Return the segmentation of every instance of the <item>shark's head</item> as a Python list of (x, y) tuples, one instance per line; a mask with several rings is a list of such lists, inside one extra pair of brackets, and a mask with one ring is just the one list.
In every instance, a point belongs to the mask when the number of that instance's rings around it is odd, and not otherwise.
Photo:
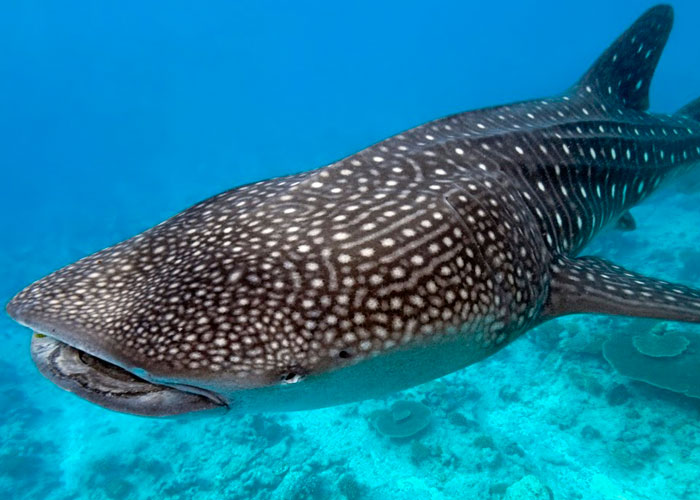
[(34, 331), (31, 347), (33, 360), (44, 375), (59, 386), (97, 404), (118, 411), (143, 415), (162, 416), (223, 407), (228, 403), (222, 393), (299, 380), (309, 369), (301, 363), (310, 360), (318, 366), (319, 358), (299, 352), (307, 347), (295, 339), (305, 326), (292, 324), (299, 294), (289, 288), (298, 288), (298, 271), (280, 261), (273, 249), (255, 252), (260, 247), (246, 236), (245, 210), (235, 207), (231, 195), (223, 194), (198, 205), (140, 235), (78, 261), (35, 282), (16, 295), (6, 307), (10, 317)]
[(6, 307), (10, 317), (33, 330), (31, 356), (42, 374), (62, 388), (112, 410), (142, 415), (165, 416), (228, 406), (226, 395), (234, 391), (294, 383), (330, 364), (348, 362), (350, 349), (325, 349), (312, 339), (319, 322), (320, 310), (304, 309), (314, 292), (313, 284), (297, 270), (272, 256), (264, 258), (224, 256), (218, 245), (205, 248), (206, 230), (166, 237), (167, 225), (80, 260), (37, 281), (16, 295)]
[[(151, 246), (152, 238), (141, 236), (78, 261), (37, 281), (16, 295), (7, 306), (7, 312), (13, 319), (35, 331), (31, 343), (32, 358), (43, 375), (61, 387), (99, 405), (118, 411), (149, 416), (165, 416), (221, 407), (227, 404), (216, 392), (199, 382), (210, 379), (206, 374), (216, 374), (218, 360), (232, 356), (231, 341), (207, 332), (206, 325), (217, 323), (217, 318), (202, 314), (212, 298), (201, 293), (208, 278), (215, 282), (214, 272), (202, 274), (199, 282), (186, 276), (196, 266), (194, 262), (167, 262), (159, 257), (161, 246)], [(226, 306), (222, 301), (216, 309), (222, 312)]]
[[(32, 341), (32, 357), (42, 373), (56, 384), (102, 406), (124, 412), (148, 415), (170, 415), (230, 405), (229, 394), (241, 390), (285, 386), (343, 367), (409, 340), (420, 324), (387, 324), (392, 308), (417, 306), (402, 303), (404, 276), (421, 256), (408, 254), (394, 266), (377, 263), (381, 256), (395, 251), (399, 243), (368, 240), (343, 251), (340, 244), (349, 243), (349, 233), (334, 228), (339, 224), (358, 224), (358, 236), (368, 237), (375, 227), (390, 226), (393, 218), (361, 214), (329, 219), (326, 210), (294, 202), (289, 194), (276, 197), (274, 206), (265, 205), (266, 194), (286, 182), (277, 180), (275, 185), (242, 188), (214, 197), (127, 241), (88, 256), (37, 281), (16, 295), (6, 308), (10, 316), (36, 333)], [(400, 236), (408, 241), (420, 235), (419, 230)], [(383, 300), (372, 295), (387, 290)]]
[[(259, 259), (224, 257), (223, 253), (204, 248), (205, 235), (201, 231), (171, 239), (162, 237), (163, 230), (155, 230), (96, 253), (49, 275), (27, 287), (10, 301), (6, 310), (12, 318), (34, 331), (31, 346), (32, 357), (42, 374), (61, 387), (99, 405), (118, 411), (144, 415), (163, 416), (216, 408), (229, 404), (224, 395), (234, 391), (296, 382), (323, 363), (319, 355), (308, 352), (310, 338), (302, 338), (315, 325), (303, 314), (295, 312), (302, 305), (300, 274), (272, 257)], [(335, 352), (339, 362), (349, 355)]]

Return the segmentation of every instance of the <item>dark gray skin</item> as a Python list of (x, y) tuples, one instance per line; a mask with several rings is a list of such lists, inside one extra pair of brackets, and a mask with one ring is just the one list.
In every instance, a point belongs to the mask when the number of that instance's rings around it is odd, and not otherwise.
[(597, 233), (651, 194), (663, 181), (700, 161), (700, 106), (693, 103), (673, 116), (646, 113), (650, 81), (673, 22), (671, 7), (659, 6), (649, 10), (605, 52), (575, 87), (561, 96), (458, 114), (417, 127), (318, 170), (238, 188), (204, 201), (140, 235), (71, 264), (24, 289), (7, 305), (10, 316), (40, 334), (32, 340), (32, 355), (42, 373), (62, 387), (107, 408), (144, 415), (167, 415), (224, 407), (239, 411), (288, 410), (319, 407), (377, 396), (436, 378), (485, 358), (537, 324), (557, 316), (583, 311), (700, 322), (700, 291), (631, 273), (599, 259), (576, 257)]

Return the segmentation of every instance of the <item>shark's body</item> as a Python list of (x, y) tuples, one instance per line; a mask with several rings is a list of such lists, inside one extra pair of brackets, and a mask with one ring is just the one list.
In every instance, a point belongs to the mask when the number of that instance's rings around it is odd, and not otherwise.
[(7, 308), (14, 318), (48, 337), (34, 337), (32, 353), (41, 370), (63, 387), (110, 408), (144, 414), (171, 414), (223, 405), (240, 410), (283, 410), (325, 406), (379, 395), (427, 381), (483, 359), (538, 323), (559, 315), (592, 311), (700, 322), (700, 292), (631, 273), (599, 259), (575, 257), (599, 231), (653, 192), (663, 180), (700, 162), (700, 115), (695, 103), (673, 116), (646, 113), (650, 80), (671, 26), (671, 8), (662, 5), (647, 12), (609, 48), (575, 88), (561, 96), (459, 114), (420, 126), (319, 170), (242, 187), (207, 200), (138, 236), (79, 261), (35, 283), (16, 296)]

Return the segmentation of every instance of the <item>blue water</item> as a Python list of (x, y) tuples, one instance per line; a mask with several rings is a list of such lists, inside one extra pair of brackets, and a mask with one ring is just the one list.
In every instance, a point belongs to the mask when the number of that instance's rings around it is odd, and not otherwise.
[[(21, 288), (57, 268), (139, 232), (210, 195), (250, 181), (303, 171), (334, 161), (394, 133), (453, 112), (557, 93), (572, 84), (602, 50), (653, 1), (493, 2), (57, 2), (25, 1), (0, 3), (0, 302), (5, 303)], [(700, 401), (619, 376), (599, 353), (602, 340), (625, 329), (650, 328), (646, 323), (595, 316), (566, 318), (533, 331), (491, 359), (429, 384), (379, 400), (296, 414), (197, 419), (153, 420), (112, 413), (60, 390), (39, 376), (28, 355), (29, 332), (0, 314), (0, 489), (6, 498), (85, 499), (447, 498), (684, 499), (700, 499)], [(631, 268), (696, 286), (700, 285), (698, 193), (694, 189), (670, 190), (633, 211), (639, 224), (636, 232), (604, 234), (590, 249)], [(676, 1), (676, 25), (652, 86), (652, 110), (670, 112), (700, 95), (700, 3)], [(430, 427), (412, 439), (398, 442), (381, 435), (369, 424), (373, 412), (403, 398), (422, 402), (432, 411)], [(546, 496), (526, 496), (527, 483)], [(679, 325), (688, 336), (700, 330)]]

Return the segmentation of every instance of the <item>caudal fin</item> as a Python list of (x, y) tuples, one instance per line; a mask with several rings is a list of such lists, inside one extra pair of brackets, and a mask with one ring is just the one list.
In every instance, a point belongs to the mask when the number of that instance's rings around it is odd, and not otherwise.
[(658, 5), (648, 10), (609, 47), (591, 67), (575, 87), (577, 93), (583, 95), (593, 94), (598, 99), (615, 101), (618, 105), (642, 111), (648, 108), (650, 83), (673, 24), (673, 11), (670, 5)]

